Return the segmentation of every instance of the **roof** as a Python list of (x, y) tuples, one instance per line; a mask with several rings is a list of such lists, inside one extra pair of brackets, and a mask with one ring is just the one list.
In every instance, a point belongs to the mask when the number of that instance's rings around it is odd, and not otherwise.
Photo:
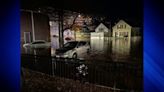
[(104, 24), (102, 25), (106, 26), (109, 30), (111, 25), (110, 22), (100, 22), (94, 25), (96, 25), (96, 29), (100, 24)]
[(132, 27), (132, 26), (123, 20), (122, 19), (118, 21), (112, 28), (113, 28), (119, 23), (121, 23), (119, 22), (125, 23), (131, 27)]
[[(95, 32), (107, 32), (109, 31), (109, 28), (107, 27), (102, 23), (101, 23), (96, 27)], [(100, 31), (99, 28), (103, 28), (104, 29), (105, 27), (105, 30), (102, 30)]]
[(101, 23), (95, 28), (101, 27), (99, 26), (103, 26), (107, 28), (109, 28), (107, 26), (102, 23)]
[(130, 19), (115, 19), (114, 21), (113, 19), (112, 26), (113, 26), (121, 20), (125, 21), (126, 23), (133, 27), (142, 27), (142, 20), (138, 20)]

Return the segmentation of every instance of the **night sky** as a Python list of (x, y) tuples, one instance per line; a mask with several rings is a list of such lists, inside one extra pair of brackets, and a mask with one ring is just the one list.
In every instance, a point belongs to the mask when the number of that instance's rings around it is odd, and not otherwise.
[(129, 21), (133, 21), (133, 24), (137, 23), (137, 25), (142, 25), (143, 9), (143, 4), (142, 0), (21, 0), (21, 8), (26, 9), (35, 9), (39, 7), (43, 7), (50, 6), (56, 8), (61, 8), (78, 12), (94, 14), (98, 14), (102, 15), (109, 16), (114, 20), (119, 19), (124, 19)]

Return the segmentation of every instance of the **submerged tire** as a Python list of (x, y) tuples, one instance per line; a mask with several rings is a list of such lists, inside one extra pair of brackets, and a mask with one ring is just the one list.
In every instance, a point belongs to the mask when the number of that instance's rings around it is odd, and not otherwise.
[(90, 49), (87, 49), (87, 54), (91, 53), (90, 52)]
[(77, 54), (75, 52), (72, 57), (73, 59), (77, 59)]

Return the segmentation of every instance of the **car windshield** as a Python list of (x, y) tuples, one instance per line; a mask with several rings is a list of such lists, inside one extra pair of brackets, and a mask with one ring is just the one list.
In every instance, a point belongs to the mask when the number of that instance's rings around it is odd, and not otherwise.
[(78, 42), (69, 42), (63, 45), (65, 46), (63, 47), (68, 48), (75, 48), (77, 46)]
[(79, 46), (82, 46), (86, 45), (86, 42), (80, 42)]
[(35, 42), (31, 43), (33, 44), (44, 44), (46, 42), (42, 41), (37, 41)]

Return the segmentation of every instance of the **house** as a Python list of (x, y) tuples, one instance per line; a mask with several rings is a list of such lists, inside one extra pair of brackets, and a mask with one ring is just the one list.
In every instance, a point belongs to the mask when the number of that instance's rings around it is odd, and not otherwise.
[(50, 31), (49, 20), (48, 16), (47, 16), (43, 14), (28, 10), (21, 10), (21, 17), (20, 15), (21, 19), (20, 17), (21, 22), (20, 23), (21, 39), (21, 44), (27, 43), (37, 40), (41, 40), (50, 41)]
[(131, 37), (131, 34), (132, 26), (131, 26), (123, 20), (120, 20), (119, 22), (112, 27), (113, 31), (112, 33), (112, 37)]
[(105, 44), (105, 40), (103, 39), (110, 37), (111, 33), (111, 31), (102, 23), (101, 23), (96, 27), (95, 32), (91, 32), (90, 41), (92, 50), (96, 50), (101, 52), (105, 47), (104, 42)]
[(95, 30), (95, 32), (98, 32), (96, 33), (101, 32), (108, 32), (110, 30), (102, 23), (101, 22)]
[(102, 39), (106, 37), (110, 37), (111, 33), (111, 31), (102, 23), (101, 23), (96, 27), (95, 32), (91, 32), (91, 39), (94, 38)]

